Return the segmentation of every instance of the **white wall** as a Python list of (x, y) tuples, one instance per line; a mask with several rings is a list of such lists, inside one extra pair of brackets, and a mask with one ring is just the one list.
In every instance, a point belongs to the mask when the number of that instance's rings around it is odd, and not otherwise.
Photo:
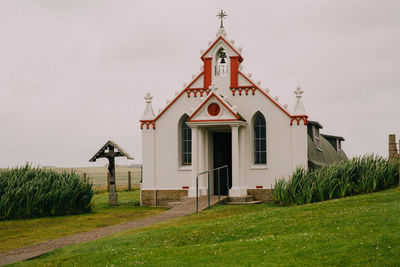
[[(239, 170), (241, 185), (250, 189), (260, 186), (269, 189), (274, 184), (275, 180), (283, 177), (287, 178), (293, 171), (297, 165), (307, 165), (307, 133), (306, 126), (301, 122), (299, 126), (295, 123), (291, 126), (289, 116), (257, 89), (254, 96), (251, 92), (247, 95), (243, 92), (241, 96), (237, 93), (234, 97), (230, 89), (230, 74), (220, 77), (214, 77), (214, 61), (213, 59), (212, 82), (218, 85), (217, 95), (222, 94), (228, 97), (231, 104), (238, 107), (238, 112), (244, 117), (249, 125), (239, 128), (239, 150), (240, 166)], [(157, 189), (181, 189), (183, 185), (192, 187), (192, 180), (191, 166), (179, 166), (178, 123), (182, 115), (186, 113), (190, 116), (190, 111), (198, 107), (202, 99), (191, 95), (190, 99), (185, 92), (178, 99), (156, 122), (156, 129), (143, 129), (143, 189), (154, 189), (154, 176)], [(253, 161), (252, 118), (257, 111), (261, 112), (266, 119), (267, 153), (267, 165), (254, 165)], [(211, 140), (210, 142), (203, 142), (205, 154), (201, 158), (205, 163), (198, 165), (204, 168), (210, 167)], [(228, 57), (234, 55), (232, 50), (223, 43), (218, 43), (216, 47), (210, 50), (207, 56), (212, 56), (222, 46), (226, 49)], [(243, 78), (239, 78), (239, 85), (249, 85), (248, 81)], [(205, 140), (211, 138), (211, 134), (203, 135)], [(154, 139), (154, 147), (151, 146)], [(150, 133), (154, 131), (154, 136)]]

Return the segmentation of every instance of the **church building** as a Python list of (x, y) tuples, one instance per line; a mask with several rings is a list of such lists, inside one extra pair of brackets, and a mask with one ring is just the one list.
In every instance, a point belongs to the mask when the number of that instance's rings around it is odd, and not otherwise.
[[(210, 189), (212, 195), (220, 194), (232, 197), (245, 197), (252, 194), (257, 200), (268, 201), (275, 180), (283, 177), (288, 178), (298, 165), (308, 169), (328, 165), (347, 158), (341, 148), (342, 137), (319, 134), (322, 127), (318, 122), (310, 121), (302, 103), (302, 91), (299, 86), (295, 91), (295, 105), (293, 110), (289, 111), (288, 106), (280, 104), (278, 98), (270, 95), (269, 90), (261, 87), (260, 82), (253, 81), (251, 75), (243, 73), (241, 64), (243, 60), (241, 49), (236, 47), (233, 40), (229, 41), (222, 23), (215, 40), (209, 43), (209, 47), (202, 52), (201, 59), (203, 66), (201, 72), (181, 91), (158, 114), (154, 113), (151, 103), (153, 97), (148, 93), (145, 98), (147, 106), (140, 122), (142, 133), (142, 153), (143, 167), (141, 189), (141, 205), (154, 206), (167, 206), (169, 202), (180, 201), (181, 197), (196, 197), (196, 176), (204, 171), (227, 165), (229, 167), (219, 170), (219, 180), (215, 171), (210, 174)], [(208, 189), (207, 175), (200, 175), (198, 182), (198, 195), (207, 195)]]

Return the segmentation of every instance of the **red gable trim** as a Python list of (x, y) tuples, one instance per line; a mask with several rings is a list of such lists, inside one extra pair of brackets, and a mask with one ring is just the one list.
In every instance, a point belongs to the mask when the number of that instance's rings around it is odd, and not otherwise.
[(291, 115), (284, 109), (275, 101), (270, 97), (261, 89), (255, 84), (247, 77), (241, 72), (239, 70), (239, 74), (243, 77), (251, 84), (255, 87), (265, 96), (274, 104), (287, 115), (291, 118), (294, 117)]
[[(203, 101), (203, 102), (190, 117), (189, 117), (187, 121), (190, 122), (193, 117), (209, 100), (213, 95), (227, 110), (231, 112), (231, 114), (237, 119), (235, 120), (239, 120), (239, 116), (234, 112), (213, 92)], [(218, 121), (216, 120), (209, 120), (212, 121)]]
[(221, 36), (219, 36), (209, 48), (202, 54), (201, 59), (202, 59), (202, 61), (205, 56), (218, 41), (222, 39), (237, 55), (238, 53), (239, 58), (239, 62), (242, 62), (243, 60), (242, 56), (241, 55), (227, 40)]
[(204, 73), (205, 72), (201, 72), (189, 85), (185, 88), (170, 102), (158, 115), (153, 121), (155, 121), (173, 104), (184, 92), (200, 78)]
[(153, 129), (155, 129), (155, 121), (153, 120), (148, 121), (140, 120), (141, 125), (140, 128), (141, 129), (143, 129), (144, 124), (148, 130), (149, 129), (149, 125), (152, 125)]
[(202, 71), (189, 85), (184, 89), (186, 89), (190, 88), (204, 73), (204, 71)]

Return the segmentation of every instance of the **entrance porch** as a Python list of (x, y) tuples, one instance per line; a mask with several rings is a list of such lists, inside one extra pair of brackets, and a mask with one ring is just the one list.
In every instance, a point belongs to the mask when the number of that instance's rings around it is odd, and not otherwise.
[[(243, 177), (240, 177), (240, 164), (239, 160), (240, 146), (240, 131), (240, 127), (246, 127), (248, 123), (241, 121), (226, 122), (214, 121), (208, 122), (188, 122), (189, 127), (192, 129), (192, 164), (191, 185), (188, 193), (190, 197), (196, 197), (196, 178), (199, 173), (208, 170), (216, 168), (221, 166), (228, 165), (228, 170), (224, 169), (219, 172), (220, 179), (219, 186), (221, 195), (226, 195), (229, 186), (229, 196), (236, 197), (247, 196), (247, 190)], [(199, 195), (207, 195), (208, 189), (208, 178), (206, 174), (199, 177)], [(210, 191), (212, 195), (218, 195), (218, 184), (217, 173), (210, 174)]]

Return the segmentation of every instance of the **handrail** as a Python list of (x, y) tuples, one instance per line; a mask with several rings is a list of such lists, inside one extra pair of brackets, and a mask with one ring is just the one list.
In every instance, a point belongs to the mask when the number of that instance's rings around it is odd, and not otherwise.
[(220, 201), (220, 176), (219, 174), (221, 169), (226, 168), (227, 168), (227, 177), (226, 175), (227, 181), (227, 196), (229, 196), (229, 176), (228, 165), (224, 165), (224, 166), (219, 167), (205, 171), (198, 173), (196, 177), (196, 213), (198, 213), (198, 198), (199, 200), (198, 191), (198, 180), (199, 176), (207, 173), (208, 175), (208, 209), (210, 206), (210, 172), (214, 172), (214, 171), (218, 170), (218, 176), (217, 174), (218, 180), (218, 201)]

